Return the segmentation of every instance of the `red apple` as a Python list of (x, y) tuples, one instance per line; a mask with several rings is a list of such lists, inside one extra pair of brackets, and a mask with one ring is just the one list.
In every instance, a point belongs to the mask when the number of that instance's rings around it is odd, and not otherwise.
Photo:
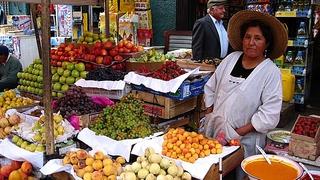
[(57, 51), (64, 51), (64, 48), (60, 47), (58, 47)]
[(65, 43), (61, 43), (59, 46), (59, 47), (64, 48), (66, 47), (66, 44)]
[(104, 59), (102, 56), (97, 56), (95, 60), (97, 64), (102, 64)]
[(57, 61), (51, 60), (50, 64), (53, 66), (56, 66), (57, 65)]
[(100, 55), (101, 51), (100, 49), (94, 49), (94, 53), (92, 54), (98, 55), (96, 56)]
[(96, 42), (94, 45), (95, 48), (99, 48), (102, 47), (102, 43), (100, 42)]
[(61, 67), (62, 66), (62, 62), (60, 61), (59, 61), (55, 64), (59, 67)]
[(105, 56), (108, 54), (107, 50), (103, 49), (102, 50), (101, 48), (100, 55)]
[(114, 44), (110, 41), (106, 41), (104, 44), (104, 48), (108, 50), (111, 49), (112, 49), (113, 45)]
[(132, 49), (133, 45), (134, 46), (132, 42), (129, 42), (124, 46), (128, 49)]
[(90, 61), (95, 62), (96, 56), (91, 54), (90, 57)]
[(118, 44), (118, 46), (119, 48), (124, 47), (124, 44), (121, 40)]
[(62, 51), (58, 51), (57, 55), (59, 56), (63, 55), (63, 52)]
[(130, 49), (124, 48), (124, 53), (130, 53), (132, 51)]
[(118, 55), (118, 51), (117, 51), (114, 49), (113, 49), (109, 51), (109, 54), (113, 57), (117, 55)]
[(116, 55), (114, 58), (115, 61), (119, 61), (118, 62), (123, 60), (123, 57), (119, 55)]
[(103, 59), (103, 64), (108, 65), (110, 65), (112, 62), (113, 58), (110, 56), (105, 56)]
[(122, 48), (119, 48), (119, 53), (123, 53), (124, 52), (124, 48), (120, 47)]

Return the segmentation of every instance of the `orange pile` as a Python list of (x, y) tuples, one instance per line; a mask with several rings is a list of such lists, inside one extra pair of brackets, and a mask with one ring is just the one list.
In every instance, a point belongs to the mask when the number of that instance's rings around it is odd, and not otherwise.
[(211, 154), (218, 154), (222, 153), (222, 145), (216, 140), (207, 138), (202, 135), (195, 132), (188, 132), (181, 128), (171, 129), (164, 136), (164, 141), (162, 145), (162, 154), (169, 157), (176, 159), (180, 159), (187, 162), (193, 163), (199, 158), (205, 157)]

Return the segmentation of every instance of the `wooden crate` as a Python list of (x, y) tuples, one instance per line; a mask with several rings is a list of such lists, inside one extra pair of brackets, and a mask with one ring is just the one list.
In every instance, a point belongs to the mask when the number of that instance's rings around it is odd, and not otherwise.
[(200, 67), (200, 70), (205, 71), (210, 71), (214, 72), (216, 68), (217, 67), (213, 64), (199, 63), (197, 63), (189, 59), (177, 59), (177, 63), (181, 68), (188, 69), (194, 69), (198, 67)]
[(139, 98), (144, 101), (143, 107), (146, 115), (158, 117), (165, 119), (170, 119), (177, 116), (190, 111), (194, 109), (196, 107), (197, 103), (197, 97), (194, 97), (186, 100), (182, 100), (182, 101), (170, 99), (170, 98), (146, 92), (133, 90), (132, 93), (138, 95)]
[(100, 113), (101, 112), (99, 112), (95, 113), (87, 114), (79, 116), (80, 118), (80, 128), (82, 129), (87, 127), (91, 124), (99, 117)]
[(315, 134), (314, 138), (308, 136), (297, 134), (294, 132), (294, 130), (298, 123), (302, 118), (312, 118), (313, 120), (320, 121), (320, 118), (315, 116), (303, 116), (299, 115), (291, 131), (291, 136), (292, 138), (300, 140), (309, 142), (314, 143), (316, 143), (320, 141), (320, 128), (319, 126)]
[[(320, 118), (318, 118), (310, 116), (301, 116), (299, 115), (291, 131), (291, 138), (289, 144), (289, 149), (288, 154), (291, 155), (307, 159), (314, 160), (320, 155), (320, 140), (319, 142), (320, 136), (320, 128), (319, 126), (315, 134), (314, 138), (305, 135), (297, 134), (295, 133), (295, 129), (297, 125), (302, 119), (303, 118), (312, 118), (316, 121), (320, 121)], [(302, 126), (304, 127), (302, 128), (308, 128), (306, 127)]]

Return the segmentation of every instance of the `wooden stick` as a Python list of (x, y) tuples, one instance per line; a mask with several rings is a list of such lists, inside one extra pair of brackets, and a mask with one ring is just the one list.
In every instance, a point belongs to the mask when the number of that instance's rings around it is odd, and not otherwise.
[(109, 38), (110, 36), (110, 26), (109, 22), (110, 24), (109, 9), (109, 0), (104, 0), (104, 4), (105, 18), (105, 32), (107, 37)]
[(41, 60), (42, 54), (42, 49), (40, 37), (39, 32), (37, 21), (36, 12), (36, 4), (30, 4), (31, 14), (33, 25), (35, 32), (36, 40), (38, 48), (38, 53)]
[(45, 121), (46, 135), (45, 133), (46, 139), (46, 151), (47, 155), (51, 155), (54, 154), (54, 130), (52, 114), (52, 110), (51, 103), (52, 99), (51, 88), (51, 69), (49, 56), (50, 48), (50, 12), (49, 10), (50, 0), (42, 0), (42, 18), (41, 16), (42, 23), (41, 27), (42, 31), (42, 53), (43, 73), (44, 91), (43, 100), (45, 111)]

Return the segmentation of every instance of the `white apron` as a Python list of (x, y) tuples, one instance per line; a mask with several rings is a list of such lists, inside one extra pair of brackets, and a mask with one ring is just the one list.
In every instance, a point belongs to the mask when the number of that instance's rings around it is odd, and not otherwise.
[(265, 142), (265, 134), (255, 132), (249, 133), (243, 137), (240, 136), (235, 130), (235, 129), (247, 124), (251, 121), (252, 114), (258, 109), (248, 107), (247, 109), (243, 103), (247, 103), (245, 99), (242, 98), (248, 98), (248, 95), (243, 93), (249, 93), (245, 90), (247, 87), (249, 82), (254, 80), (255, 75), (269, 62), (265, 60), (258, 65), (251, 73), (246, 79), (242, 78), (234, 77), (230, 75), (234, 65), (226, 73), (220, 85), (219, 92), (216, 93), (217, 96), (214, 108), (214, 111), (206, 116), (205, 132), (207, 137), (216, 137), (219, 132), (222, 131), (225, 133), (227, 141), (234, 139), (241, 139), (241, 142), (245, 149), (245, 157), (256, 154), (258, 153), (255, 147), (256, 144), (260, 146), (264, 146)]

